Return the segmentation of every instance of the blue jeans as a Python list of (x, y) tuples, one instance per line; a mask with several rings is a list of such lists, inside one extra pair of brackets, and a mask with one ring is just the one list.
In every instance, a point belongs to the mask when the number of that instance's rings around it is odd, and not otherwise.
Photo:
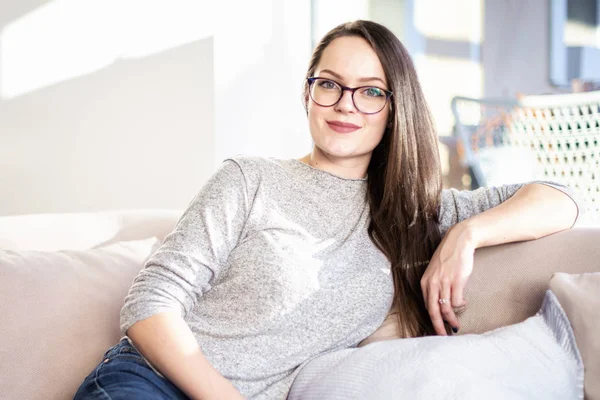
[(169, 381), (156, 373), (149, 365), (141, 354), (128, 342), (127, 338), (123, 338), (118, 344), (112, 347), (105, 353), (103, 361), (86, 377), (75, 395), (74, 400), (91, 399), (122, 399), (134, 400), (138, 399), (159, 400), (165, 399), (188, 400), (187, 396)]

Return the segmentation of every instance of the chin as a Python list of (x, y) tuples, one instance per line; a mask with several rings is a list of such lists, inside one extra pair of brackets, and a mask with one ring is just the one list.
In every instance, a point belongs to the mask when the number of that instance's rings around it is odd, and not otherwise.
[(321, 152), (330, 157), (341, 158), (347, 158), (363, 156), (362, 152), (358, 151), (354, 148), (348, 148), (332, 146), (318, 146)]

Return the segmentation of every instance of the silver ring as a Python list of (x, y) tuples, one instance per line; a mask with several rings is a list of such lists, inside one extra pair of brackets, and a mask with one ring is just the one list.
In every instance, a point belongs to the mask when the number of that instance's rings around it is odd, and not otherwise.
[(445, 299), (441, 298), (437, 301), (441, 304), (444, 304), (449, 303), (449, 299)]

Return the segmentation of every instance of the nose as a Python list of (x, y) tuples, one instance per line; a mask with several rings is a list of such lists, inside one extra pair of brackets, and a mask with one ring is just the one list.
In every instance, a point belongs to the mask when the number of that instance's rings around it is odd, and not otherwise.
[(342, 96), (338, 102), (335, 106), (336, 111), (344, 112), (348, 113), (349, 112), (355, 112), (357, 111), (354, 105), (352, 97), (353, 93), (351, 90), (344, 90), (342, 94)]

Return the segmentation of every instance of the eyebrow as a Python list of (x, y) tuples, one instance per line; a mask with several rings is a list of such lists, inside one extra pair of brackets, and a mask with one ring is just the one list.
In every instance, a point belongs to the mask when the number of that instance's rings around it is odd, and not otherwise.
[[(357, 79), (360, 82), (367, 82), (376, 80), (381, 82), (384, 86), (387, 86), (384, 81), (380, 78), (376, 77), (365, 77)], [(322, 73), (328, 73), (340, 80), (345, 81), (345, 79), (340, 75), (328, 69), (325, 69), (320, 72)]]

